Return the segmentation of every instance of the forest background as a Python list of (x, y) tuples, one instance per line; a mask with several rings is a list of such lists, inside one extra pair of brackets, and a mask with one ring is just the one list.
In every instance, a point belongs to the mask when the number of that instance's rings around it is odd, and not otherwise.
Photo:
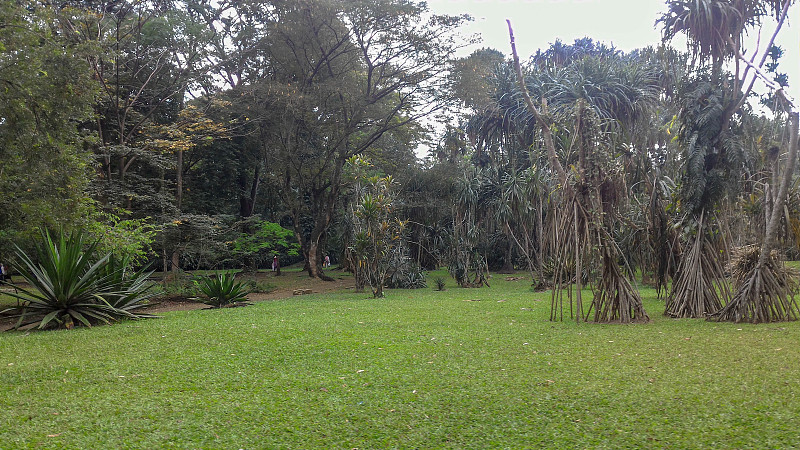
[[(310, 277), (324, 278), (325, 255), (373, 286), (393, 278), (395, 287), (418, 286), (426, 270), (446, 265), (460, 286), (486, 285), (488, 270), (528, 270), (537, 287), (561, 286), (567, 281), (600, 285), (595, 320), (633, 320), (645, 318), (629, 280), (636, 274), (657, 287), (678, 286), (671, 295), (674, 315), (701, 315), (731, 302), (713, 298), (719, 276), (736, 256), (734, 249), (757, 245), (763, 255), (771, 220), (778, 252), (795, 259), (800, 241), (800, 190), (791, 175), (782, 176), (798, 133), (788, 124), (794, 105), (783, 89), (790, 82), (780, 65), (783, 50), (768, 39), (784, 22), (793, 1), (668, 1), (658, 22), (666, 44), (625, 52), (587, 37), (568, 43), (557, 41), (515, 66), (512, 56), (486, 47), (463, 58), (458, 51), (474, 41), (459, 31), (471, 18), (433, 14), (424, 3), (404, 0), (203, 1), (122, 1), (106, 2), (2, 2), (0, 16), (0, 261), (11, 261), (16, 247), (30, 248), (44, 229), (88, 230), (106, 250), (167, 271), (232, 268), (250, 270), (267, 267), (276, 254), (283, 264), (303, 262)], [(667, 45), (675, 36), (686, 36), (690, 46), (684, 53)], [(747, 48), (745, 35), (763, 35), (756, 47)], [(697, 285), (704, 286), (698, 299), (683, 295)], [(785, 197), (779, 188), (788, 179)]]

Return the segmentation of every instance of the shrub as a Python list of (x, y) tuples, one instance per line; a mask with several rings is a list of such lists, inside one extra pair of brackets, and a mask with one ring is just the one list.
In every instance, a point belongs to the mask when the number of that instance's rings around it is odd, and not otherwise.
[(168, 274), (160, 284), (157, 295), (160, 300), (184, 300), (193, 298), (198, 296), (198, 290), (192, 278), (193, 277), (182, 271), (178, 271)]
[(400, 260), (388, 276), (386, 283), (386, 287), (396, 289), (419, 289), (427, 287), (426, 274), (425, 270), (420, 267), (416, 262), (411, 260), (406, 257), (401, 257)]
[(132, 312), (148, 299), (149, 284), (139, 271), (130, 278), (117, 262), (110, 262), (111, 254), (106, 255), (98, 259), (93, 258), (97, 242), (87, 244), (79, 231), (67, 236), (61, 231), (55, 241), (45, 232), (41, 243), (35, 247), (35, 259), (17, 247), (18, 270), (31, 289), (15, 285), (17, 292), (9, 294), (23, 301), (22, 307), (14, 308), (15, 316), (19, 318), (15, 328), (40, 322), (38, 328), (71, 328), (76, 325), (91, 326), (98, 323), (106, 323), (125, 318), (141, 318), (150, 316)]
[(116, 309), (128, 312), (144, 307), (156, 294), (155, 283), (149, 280), (153, 272), (142, 269), (136, 271), (131, 269), (133, 257), (128, 255), (116, 257), (111, 253), (106, 264), (101, 267), (101, 271), (104, 277), (118, 287), (118, 291), (111, 294), (106, 298), (107, 302)]
[(205, 297), (202, 302), (215, 308), (235, 306), (245, 304), (246, 297), (251, 291), (246, 287), (244, 283), (235, 281), (235, 275), (228, 273), (220, 273), (216, 275), (207, 277), (200, 280), (195, 280), (195, 284), (197, 288)]
[(445, 289), (446, 281), (444, 277), (436, 277), (434, 280), (436, 287), (435, 289), (438, 291), (444, 291)]

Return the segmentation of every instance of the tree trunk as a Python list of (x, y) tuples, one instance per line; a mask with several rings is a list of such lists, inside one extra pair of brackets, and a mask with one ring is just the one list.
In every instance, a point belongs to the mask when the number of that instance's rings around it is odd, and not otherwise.
[(245, 196), (245, 190), (247, 186), (247, 182), (244, 175), (240, 176), (239, 185), (242, 193), (240, 195), (240, 217), (245, 218), (252, 216), (254, 212), (255, 202), (260, 181), (260, 174), (261, 166), (260, 164), (256, 166), (253, 180), (249, 187), (249, 194)]
[(574, 225), (575, 261), (576, 291), (576, 322), (579, 323), (582, 319), (583, 314), (582, 301), (582, 270), (581, 251), (578, 214), (577, 203), (573, 203), (573, 211), (574, 215), (573, 219)]
[(183, 173), (183, 150), (177, 150), (177, 159), (176, 166), (177, 164), (176, 177), (176, 209), (180, 212), (182, 203), (183, 181), (184, 180)]
[[(499, 273), (503, 273), (508, 274), (514, 273), (514, 268), (512, 259), (513, 257), (513, 247), (514, 243), (508, 232), (506, 233), (507, 241), (507, 245), (505, 250), (504, 261), (503, 267), (500, 269)], [(506, 230), (508, 230), (510, 226), (506, 225)]]
[(324, 274), (322, 267), (323, 258), (321, 245), (323, 233), (321, 229), (323, 227), (318, 224), (311, 233), (311, 236), (308, 241), (308, 251), (306, 255), (307, 270), (310, 277), (313, 278), (318, 278), (327, 281), (334, 281), (334, 279)]
[[(564, 189), (571, 192), (571, 188), (567, 182), (567, 176), (565, 171), (558, 158), (550, 127), (550, 122), (546, 120), (542, 113), (534, 104), (528, 92), (525, 82), (516, 48), (511, 22), (507, 19), (511, 47), (515, 70), (517, 75), (517, 80), (527, 108), (534, 116), (542, 132), (548, 156), (549, 161), (553, 170), (557, 173), (559, 181)], [(547, 105), (543, 100), (543, 105)]]
[(171, 257), (171, 271), (174, 272), (178, 272), (180, 269), (180, 250), (176, 247), (173, 251)]
[(309, 276), (313, 278), (320, 278), (324, 275), (321, 266), (321, 262), (319, 256), (319, 243), (317, 238), (315, 240), (313, 236), (309, 241), (308, 252), (306, 256), (307, 268)]
[[(790, 136), (787, 166), (782, 182), (779, 189), (769, 222), (768, 222), (759, 260), (758, 265), (763, 266), (769, 256), (777, 236), (781, 217), (783, 213), (789, 186), (793, 177), (795, 164), (797, 157), (798, 131), (799, 125), (797, 111), (790, 114)], [(777, 171), (777, 167), (773, 170)]]
[(538, 204), (539, 208), (535, 217), (536, 221), (535, 230), (537, 234), (536, 237), (536, 267), (539, 279), (539, 283), (543, 285), (545, 281), (544, 278), (544, 238), (543, 240), (544, 232), (543, 225), (544, 203), (540, 194), (538, 197)]

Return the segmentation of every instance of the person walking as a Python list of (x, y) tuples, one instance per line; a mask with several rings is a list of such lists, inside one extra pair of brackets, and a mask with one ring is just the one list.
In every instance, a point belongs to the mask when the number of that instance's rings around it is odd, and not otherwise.
[(3, 263), (0, 263), (0, 283), (7, 281), (6, 280), (6, 276), (7, 274), (5, 266), (4, 267)]
[(272, 262), (272, 271), (274, 272), (278, 270), (278, 267), (279, 263), (277, 255), (275, 255)]

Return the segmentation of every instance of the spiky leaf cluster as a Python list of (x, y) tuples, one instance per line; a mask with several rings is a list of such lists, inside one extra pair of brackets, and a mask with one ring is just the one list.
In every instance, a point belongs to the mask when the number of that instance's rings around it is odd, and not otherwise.
[(677, 117), (678, 133), (676, 137), (683, 154), (684, 171), (682, 180), (680, 197), (683, 212), (696, 215), (702, 210), (711, 210), (722, 197), (726, 189), (730, 173), (742, 159), (742, 144), (737, 132), (737, 123), (731, 120), (727, 110), (735, 99), (729, 89), (725, 89), (728, 80), (701, 73), (683, 87), (681, 108)]

